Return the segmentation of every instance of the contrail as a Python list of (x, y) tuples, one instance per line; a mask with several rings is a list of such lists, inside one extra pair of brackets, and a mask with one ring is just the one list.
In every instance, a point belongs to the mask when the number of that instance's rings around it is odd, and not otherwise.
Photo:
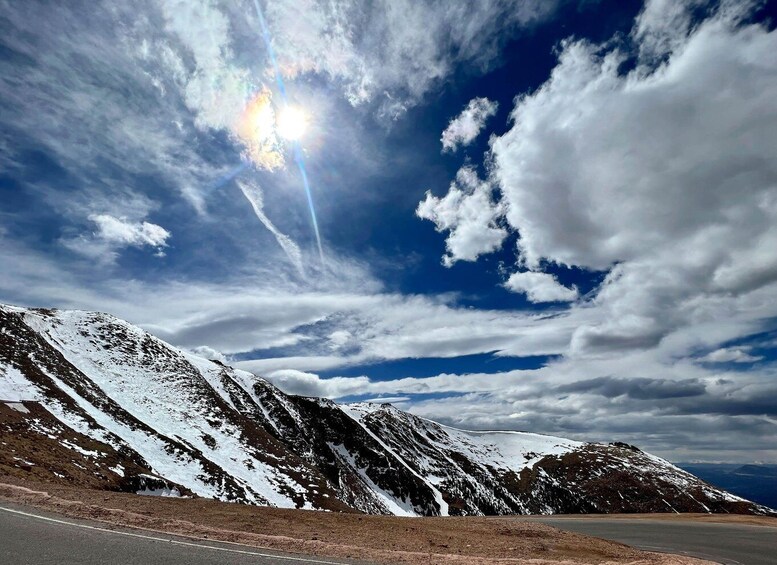
[[(307, 197), (311, 218), (321, 262), (324, 263), (324, 257), (321, 239), (314, 205), (306, 170), (303, 154), (299, 142), (293, 140), (294, 154), (294, 159), (301, 175), (305, 192)], [(288, 99), (284, 82), (278, 66), (274, 51), (271, 44), (270, 34), (268, 29), (258, 0), (253, 0), (260, 24), (262, 33), (262, 37), (264, 42), (272, 64), (277, 86), (280, 93), (284, 108), (288, 107)]]
[(260, 221), (272, 234), (288, 258), (296, 268), (300, 275), (304, 276), (304, 271), (302, 261), (302, 255), (298, 246), (290, 237), (282, 233), (278, 229), (271, 221), (264, 212), (264, 208), (262, 191), (256, 183), (239, 181), (235, 182), (252, 207), (257, 217)]

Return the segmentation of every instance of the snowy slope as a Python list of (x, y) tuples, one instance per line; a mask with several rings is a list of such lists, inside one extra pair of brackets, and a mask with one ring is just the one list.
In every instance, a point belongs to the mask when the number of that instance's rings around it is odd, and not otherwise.
[[(227, 370), (209, 361), (184, 354), (130, 324), (103, 314), (73, 311), (45, 312), (15, 310), (21, 322), (65, 361), (70, 373), (77, 373), (78, 379), (69, 380), (58, 371), (41, 363), (36, 364), (39, 391), (29, 396), (40, 398), (55, 416), (75, 430), (100, 440), (130, 448), (141, 456), (154, 472), (203, 496), (284, 507), (313, 506), (308, 490), (328, 490), (326, 482), (315, 469), (309, 468), (261, 428), (237, 414), (224, 389), (230, 378)], [(72, 400), (77, 409), (70, 409), (53, 399), (49, 403), (45, 385), (53, 386)], [(25, 357), (34, 362), (43, 354), (32, 347)], [(17, 375), (20, 369), (2, 363), (4, 374)]]
[(331, 401), (286, 395), (262, 378), (176, 349), (135, 326), (106, 314), (76, 311), (33, 310), (0, 305), (0, 399), (7, 422), (0, 433), (12, 434), (19, 451), (36, 438), (67, 454), (67, 461), (41, 462), (31, 472), (40, 474), (50, 467), (51, 481), (67, 476), (91, 487), (102, 479), (107, 489), (180, 491), (217, 499), (276, 506), (404, 515), (448, 515), (576, 512), (684, 511), (764, 513), (768, 510), (714, 488), (663, 460), (622, 444), (588, 444), (555, 437), (519, 432), (471, 432), (447, 427), (401, 411), (389, 405), (364, 404), (338, 405)]

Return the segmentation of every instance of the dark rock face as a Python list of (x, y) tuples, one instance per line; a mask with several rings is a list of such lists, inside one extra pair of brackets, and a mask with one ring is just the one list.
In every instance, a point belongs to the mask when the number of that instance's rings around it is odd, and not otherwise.
[(0, 442), (9, 447), (0, 459), (0, 472), (105, 489), (211, 497), (245, 503), (379, 514), (432, 515), (623, 512), (729, 512), (766, 514), (770, 510), (715, 488), (684, 471), (625, 443), (586, 444), (549, 436), (512, 432), (469, 432), (446, 427), (384, 405), (361, 404), (340, 406), (330, 401), (286, 395), (263, 379), (183, 352), (114, 317), (98, 313), (26, 309), (0, 306)]

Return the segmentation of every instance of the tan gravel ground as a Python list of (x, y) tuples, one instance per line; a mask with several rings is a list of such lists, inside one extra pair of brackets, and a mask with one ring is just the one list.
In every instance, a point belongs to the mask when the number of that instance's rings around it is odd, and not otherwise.
[(327, 557), (354, 558), (378, 563), (415, 565), (431, 563), (445, 565), (523, 564), (542, 565), (553, 563), (574, 564), (701, 565), (709, 562), (683, 557), (639, 551), (625, 545), (562, 531), (535, 521), (510, 518), (403, 518), (279, 509), (225, 503), (204, 499), (182, 499), (151, 497), (63, 486), (0, 475), (0, 499), (57, 512), (68, 516), (204, 539), (234, 542), (267, 549)]

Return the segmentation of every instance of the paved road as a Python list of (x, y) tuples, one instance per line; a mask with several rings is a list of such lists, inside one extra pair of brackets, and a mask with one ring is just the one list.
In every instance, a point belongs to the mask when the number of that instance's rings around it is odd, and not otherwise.
[(621, 542), (641, 549), (674, 553), (697, 557), (725, 564), (742, 565), (777, 565), (777, 528), (762, 526), (671, 521), (643, 519), (613, 519), (561, 517), (542, 517), (535, 520), (563, 529)]
[(223, 565), (227, 562), (231, 565), (338, 565), (355, 562), (287, 555), (233, 544), (204, 543), (185, 538), (126, 529), (108, 530), (101, 524), (65, 518), (19, 506), (4, 503), (0, 508), (0, 563), (35, 565), (124, 565), (131, 564), (154, 565)]

